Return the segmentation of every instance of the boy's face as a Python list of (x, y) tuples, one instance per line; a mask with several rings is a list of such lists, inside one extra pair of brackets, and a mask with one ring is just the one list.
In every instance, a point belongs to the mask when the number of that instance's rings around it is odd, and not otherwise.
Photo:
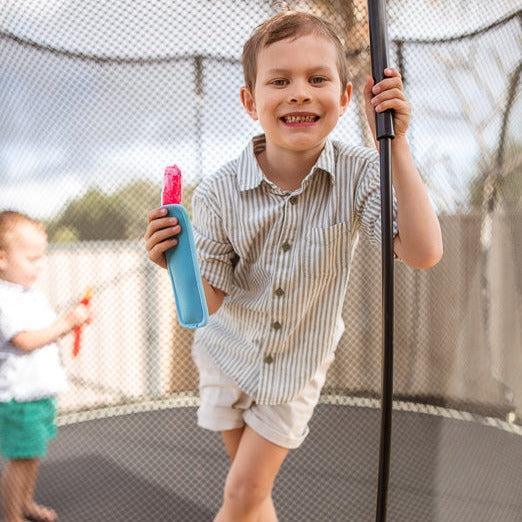
[(0, 248), (0, 278), (10, 282), (18, 284), (28, 288), (36, 281), (43, 267), (47, 246), (47, 236), (42, 230), (30, 223), (20, 223), (7, 233)]
[(351, 95), (351, 85), (341, 86), (337, 63), (337, 55), (335, 45), (323, 37), (312, 34), (290, 39), (281, 40), (261, 49), (258, 56), (256, 81), (253, 94), (244, 87), (241, 91), (241, 99), (247, 111), (253, 119), (259, 120), (266, 135), (267, 145), (296, 152), (321, 152), (327, 135), (332, 131), (348, 105)]

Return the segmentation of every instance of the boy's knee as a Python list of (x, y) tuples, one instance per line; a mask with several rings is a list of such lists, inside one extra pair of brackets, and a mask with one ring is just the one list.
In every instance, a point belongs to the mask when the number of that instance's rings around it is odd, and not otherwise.
[(233, 477), (229, 477), (226, 482), (224, 494), (225, 502), (230, 503), (243, 510), (248, 510), (262, 504), (270, 495), (271, 491), (271, 487), (265, 485), (254, 479), (237, 478)]

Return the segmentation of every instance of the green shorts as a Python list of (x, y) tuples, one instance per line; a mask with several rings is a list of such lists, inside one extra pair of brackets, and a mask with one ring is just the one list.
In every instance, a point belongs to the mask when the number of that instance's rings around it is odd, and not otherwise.
[(25, 402), (18, 402), (14, 400), (7, 402), (0, 402), (0, 454), (6, 459), (18, 459), (42, 457), (46, 454), (48, 442), (56, 435), (56, 427), (55, 420), (56, 406), (54, 397), (40, 400)]

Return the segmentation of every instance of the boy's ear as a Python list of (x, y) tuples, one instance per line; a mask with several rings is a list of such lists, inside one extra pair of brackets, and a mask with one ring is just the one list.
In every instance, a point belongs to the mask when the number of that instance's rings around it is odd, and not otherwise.
[(244, 85), (240, 90), (240, 97), (242, 104), (247, 112), (253, 120), (258, 120), (258, 118), (255, 101), (253, 96), (249, 89)]
[(339, 116), (342, 116), (346, 110), (350, 102), (352, 95), (352, 83), (348, 82), (345, 88), (341, 93), (340, 107), (340, 111)]

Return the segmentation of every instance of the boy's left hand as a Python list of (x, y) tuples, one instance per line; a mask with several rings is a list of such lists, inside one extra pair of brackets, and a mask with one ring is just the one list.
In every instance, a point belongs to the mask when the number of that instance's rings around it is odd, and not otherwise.
[(403, 86), (401, 76), (398, 71), (392, 68), (386, 68), (384, 71), (385, 78), (380, 82), (375, 85), (372, 77), (368, 77), (364, 88), (365, 106), (367, 118), (374, 137), (376, 136), (375, 121), (375, 112), (382, 112), (389, 109), (393, 110), (394, 133), (397, 138), (405, 135), (410, 122), (410, 106), (403, 92)]

